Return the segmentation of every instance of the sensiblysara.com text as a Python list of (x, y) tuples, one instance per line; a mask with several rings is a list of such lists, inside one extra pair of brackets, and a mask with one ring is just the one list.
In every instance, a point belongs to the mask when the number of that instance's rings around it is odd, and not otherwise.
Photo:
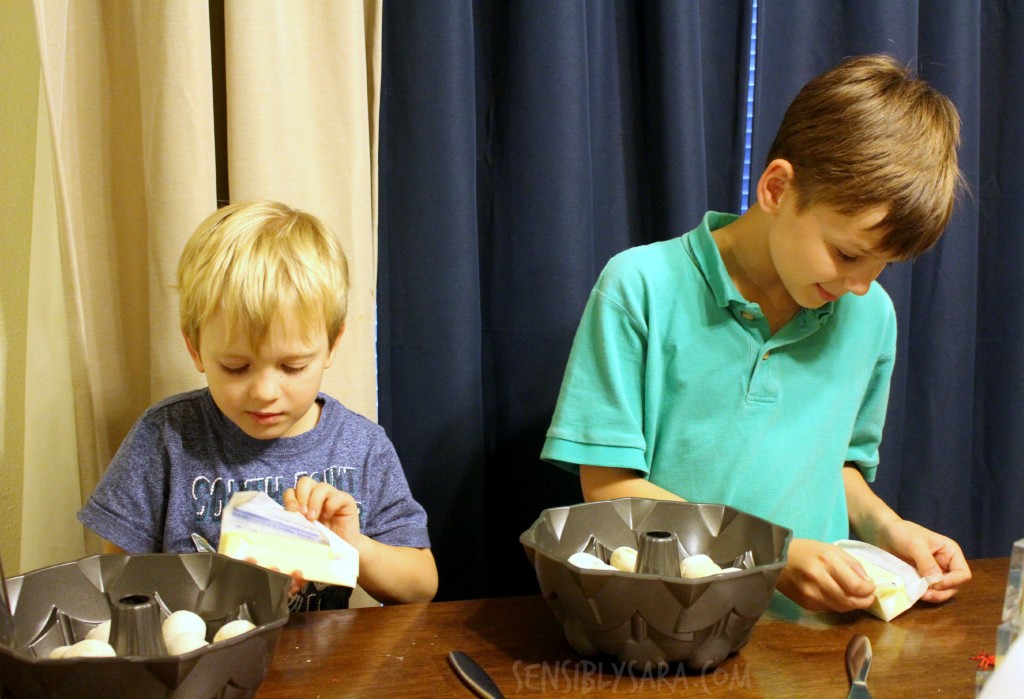
[(539, 693), (562, 692), (585, 695), (592, 692), (630, 693), (653, 690), (665, 690), (702, 689), (708, 693), (727, 689), (752, 688), (749, 666), (727, 668), (719, 667), (687, 672), (682, 665), (666, 666), (641, 665), (634, 661), (627, 662), (579, 661), (568, 660), (557, 662), (525, 663), (517, 660), (513, 665), (513, 673), (516, 680), (518, 693)]

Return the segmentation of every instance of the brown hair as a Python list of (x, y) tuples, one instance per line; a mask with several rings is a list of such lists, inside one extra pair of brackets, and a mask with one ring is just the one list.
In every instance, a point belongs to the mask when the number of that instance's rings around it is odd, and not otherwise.
[(276, 202), (252, 201), (229, 205), (216, 211), (200, 224), (186, 245), (179, 263), (180, 325), (185, 336), (198, 350), (200, 327), (217, 311), (224, 312), (230, 324), (245, 335), (253, 347), (257, 347), (265, 337), (273, 319), (281, 313), (296, 317), (310, 330), (326, 332), (329, 346), (336, 340), (343, 327), (347, 309), (348, 269), (346, 257), (339, 241), (318, 218)]
[(964, 183), (957, 162), (960, 126), (959, 115), (951, 101), (898, 63), (892, 56), (870, 55), (850, 58), (806, 84), (786, 112), (766, 162), (781, 158), (793, 164), (797, 211), (803, 211), (819, 203), (831, 206), (848, 216), (876, 206), (885, 206), (889, 212), (876, 227), (885, 231), (880, 248), (899, 258), (915, 257), (935, 244), (949, 221), (955, 200)]

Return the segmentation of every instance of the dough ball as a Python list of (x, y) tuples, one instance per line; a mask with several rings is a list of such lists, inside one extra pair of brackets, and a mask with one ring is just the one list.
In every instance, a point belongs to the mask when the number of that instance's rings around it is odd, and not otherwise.
[(594, 555), (583, 552), (578, 552), (568, 558), (568, 562), (580, 568), (586, 569), (609, 570), (617, 570)]
[(245, 633), (257, 627), (251, 622), (243, 619), (239, 619), (228, 623), (223, 626), (218, 630), (213, 639), (215, 643), (221, 641), (230, 639)]
[(92, 629), (86, 634), (85, 639), (97, 639), (105, 642), (109, 642), (109, 637), (111, 626), (111, 621), (109, 620), (103, 622)]
[(174, 637), (165, 643), (168, 655), (181, 655), (192, 651), (207, 645), (208, 643), (203, 636), (198, 636), (187, 633), (183, 633)]
[(623, 546), (615, 549), (610, 556), (610, 564), (615, 568), (624, 572), (636, 572), (637, 551), (630, 547)]
[(63, 657), (65, 658), (84, 657), (114, 657), (116, 654), (112, 646), (108, 643), (104, 641), (96, 639), (85, 639), (76, 643), (69, 647)]
[(183, 634), (198, 636), (205, 639), (207, 630), (204, 620), (196, 613), (186, 610), (180, 610), (171, 614), (163, 621), (161, 629), (165, 644), (171, 639)]
[(63, 645), (55, 648), (49, 653), (48, 657), (51, 659), (59, 659), (64, 657), (71, 646)]
[(696, 554), (683, 559), (680, 565), (680, 573), (683, 578), (699, 578), (717, 574), (722, 572), (721, 568), (705, 554)]

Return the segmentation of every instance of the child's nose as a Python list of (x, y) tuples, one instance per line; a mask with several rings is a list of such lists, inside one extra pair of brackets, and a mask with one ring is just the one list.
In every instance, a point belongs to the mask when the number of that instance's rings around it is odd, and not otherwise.
[(251, 395), (258, 400), (267, 401), (273, 400), (277, 397), (279, 388), (278, 382), (271, 372), (260, 372), (255, 376), (250, 388)]
[(872, 279), (871, 279), (860, 276), (856, 277), (848, 277), (846, 286), (848, 290), (855, 295), (862, 296), (869, 290)]
[(874, 263), (863, 265), (846, 277), (846, 288), (852, 293), (859, 296), (866, 294), (870, 288), (870, 284), (879, 276), (886, 266), (885, 263)]

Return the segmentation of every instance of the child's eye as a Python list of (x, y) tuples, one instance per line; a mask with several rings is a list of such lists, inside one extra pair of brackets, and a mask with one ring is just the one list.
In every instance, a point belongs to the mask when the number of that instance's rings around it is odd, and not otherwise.
[(841, 250), (837, 248), (836, 250), (838, 258), (845, 262), (853, 262), (857, 260), (857, 256), (849, 255)]
[(226, 373), (232, 375), (241, 375), (248, 369), (248, 365), (244, 365), (236, 367), (221, 364), (221, 369)]
[(300, 373), (305, 370), (307, 365), (297, 366), (283, 365), (282, 370), (287, 374), (296, 374)]

